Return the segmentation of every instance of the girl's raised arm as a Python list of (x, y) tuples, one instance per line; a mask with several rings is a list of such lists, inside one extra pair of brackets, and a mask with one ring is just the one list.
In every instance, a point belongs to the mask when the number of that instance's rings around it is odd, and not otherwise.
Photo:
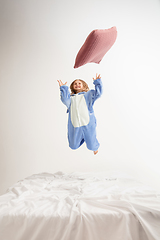
[(57, 80), (59, 84), (60, 90), (61, 101), (67, 106), (68, 109), (70, 106), (71, 101), (70, 97), (70, 93), (67, 84), (66, 86), (67, 82), (63, 83), (61, 80)]

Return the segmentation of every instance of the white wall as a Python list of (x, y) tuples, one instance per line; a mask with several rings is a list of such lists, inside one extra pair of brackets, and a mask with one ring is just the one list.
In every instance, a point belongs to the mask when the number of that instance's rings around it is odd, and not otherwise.
[[(1, 33), (0, 56), (0, 194), (4, 193), (7, 188), (15, 182), (34, 173), (64, 171), (64, 172), (81, 171), (122, 171), (141, 179), (160, 189), (160, 153), (159, 149), (160, 143), (160, 93), (160, 73), (159, 69), (160, 57), (160, 0), (83, 0), (79, 1), (75, 0), (0, 0), (0, 29)], [(97, 73), (101, 73), (104, 89), (103, 96), (95, 103), (95, 111), (98, 123), (97, 132), (101, 146), (96, 156), (84, 146), (75, 151), (69, 149), (66, 135), (67, 121), (66, 108), (60, 101), (57, 79), (68, 82), (68, 86), (76, 78), (83, 78), (92, 89), (92, 79)], [(73, 68), (76, 55), (87, 36), (93, 29), (105, 29), (116, 25), (118, 32), (118, 36), (115, 44), (105, 56), (99, 65), (91, 63), (77, 69)]]

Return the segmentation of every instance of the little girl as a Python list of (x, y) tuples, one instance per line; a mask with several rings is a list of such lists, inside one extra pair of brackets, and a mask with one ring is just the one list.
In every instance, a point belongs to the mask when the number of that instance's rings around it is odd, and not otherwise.
[(70, 94), (68, 86), (66, 86), (67, 82), (64, 85), (61, 80), (57, 80), (60, 86), (61, 100), (67, 107), (69, 113), (68, 120), (68, 135), (69, 147), (72, 149), (76, 149), (80, 147), (85, 141), (88, 149), (93, 151), (95, 155), (98, 153), (99, 143), (96, 137), (96, 119), (94, 114), (93, 105), (95, 101), (101, 96), (102, 92), (102, 84), (100, 76), (96, 74), (96, 79), (93, 78), (93, 83), (95, 86), (95, 90), (89, 90), (88, 85), (83, 80), (77, 79), (71, 83), (70, 88), (72, 93)]

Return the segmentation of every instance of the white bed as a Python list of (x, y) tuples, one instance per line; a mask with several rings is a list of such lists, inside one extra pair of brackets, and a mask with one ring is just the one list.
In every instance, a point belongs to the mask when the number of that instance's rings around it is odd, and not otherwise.
[(132, 178), (119, 175), (108, 175), (104, 173), (75, 173), (67, 174), (60, 172), (52, 174), (48, 173), (35, 174), (18, 182), (7, 190), (6, 194), (0, 196), (0, 240), (160, 240), (160, 193), (153, 189)]

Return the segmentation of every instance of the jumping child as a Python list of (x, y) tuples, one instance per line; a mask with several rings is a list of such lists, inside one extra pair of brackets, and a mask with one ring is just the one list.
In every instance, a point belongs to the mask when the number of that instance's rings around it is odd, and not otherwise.
[(70, 95), (69, 89), (67, 85), (66, 86), (67, 82), (63, 84), (61, 80), (57, 80), (60, 86), (61, 100), (67, 107), (69, 113), (68, 120), (68, 135), (69, 147), (72, 149), (77, 149), (85, 142), (88, 149), (93, 151), (96, 155), (100, 145), (96, 137), (96, 119), (94, 114), (93, 105), (96, 100), (101, 96), (102, 92), (102, 84), (100, 75), (96, 74), (96, 79), (93, 78), (93, 83), (95, 86), (95, 90), (89, 90), (87, 83), (81, 79), (77, 79), (72, 82), (70, 86), (71, 92)]

